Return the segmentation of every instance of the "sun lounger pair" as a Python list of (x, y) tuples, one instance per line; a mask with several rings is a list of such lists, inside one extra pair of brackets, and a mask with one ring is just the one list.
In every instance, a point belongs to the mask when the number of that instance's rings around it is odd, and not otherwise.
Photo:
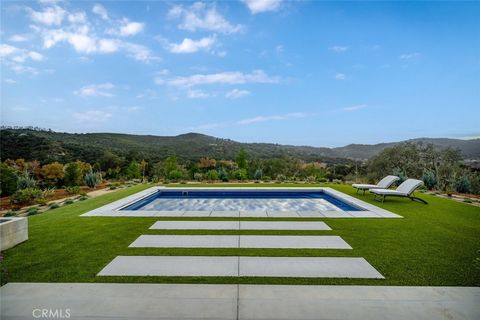
[(388, 176), (379, 181), (378, 185), (358, 184), (353, 184), (352, 186), (357, 189), (357, 194), (359, 190), (363, 190), (363, 194), (367, 190), (374, 194), (374, 199), (384, 202), (385, 198), (389, 196), (405, 197), (410, 199), (413, 201), (418, 201), (427, 204), (425, 200), (414, 196), (414, 191), (423, 184), (423, 181), (414, 179), (408, 179), (399, 185), (395, 190), (391, 189), (388, 189), (394, 182), (399, 180), (399, 178), (395, 176)]

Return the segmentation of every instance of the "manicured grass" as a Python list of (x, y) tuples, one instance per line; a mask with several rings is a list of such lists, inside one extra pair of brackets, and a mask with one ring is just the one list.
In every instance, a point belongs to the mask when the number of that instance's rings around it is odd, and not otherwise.
[[(83, 213), (149, 187), (145, 185), (140, 185), (52, 210), (47, 213), (29, 217), (29, 241), (4, 252), (5, 260), (1, 266), (9, 271), (5, 280), (15, 282), (181, 282), (204, 283), (264, 283), (287, 284), (352, 284), (387, 285), (480, 286), (480, 208), (450, 200), (427, 195), (419, 195), (430, 203), (426, 205), (404, 199), (392, 198), (383, 203), (375, 202), (370, 195), (357, 195), (349, 185), (327, 185), (338, 190), (402, 215), (404, 219), (327, 219), (280, 219), (298, 221), (323, 220), (334, 230), (330, 231), (173, 231), (149, 230), (150, 225), (161, 218), (100, 217), (79, 217)], [(363, 257), (385, 276), (385, 280), (275, 278), (179, 277), (96, 277), (97, 273), (114, 258), (119, 255), (252, 255), (275, 256), (354, 256)], [(239, 234), (340, 235), (354, 250), (244, 249), (165, 249), (127, 248), (140, 234)], [(272, 187), (276, 185), (227, 185), (232, 186)], [(282, 185), (277, 186), (314, 186), (310, 185)], [(269, 220), (265, 218), (250, 219), (243, 220)], [(232, 220), (222, 218), (207, 220)]]

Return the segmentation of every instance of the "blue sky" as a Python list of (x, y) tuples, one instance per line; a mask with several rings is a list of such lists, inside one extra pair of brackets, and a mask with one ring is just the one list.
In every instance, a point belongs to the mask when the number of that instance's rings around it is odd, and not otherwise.
[(70, 132), (115, 132), (160, 135), (175, 135), (192, 131), (240, 141), (322, 146), (340, 146), (352, 143), (376, 143), (420, 137), (479, 137), (480, 110), (480, 2), (283, 2), (275, 0), (241, 2), (116, 2), (60, 1), (20, 2), (4, 1), (1, 10), (1, 119), (3, 125), (30, 125)]

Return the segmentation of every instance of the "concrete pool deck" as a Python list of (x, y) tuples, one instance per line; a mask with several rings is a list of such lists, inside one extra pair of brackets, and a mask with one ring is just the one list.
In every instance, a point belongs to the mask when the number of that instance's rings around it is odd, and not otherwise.
[(281, 211), (272, 208), (263, 210), (248, 211), (234, 210), (223, 211), (211, 210), (203, 210), (199, 211), (183, 210), (160, 211), (150, 210), (120, 210), (159, 191), (167, 189), (163, 187), (153, 187), (124, 198), (83, 214), (82, 216), (90, 217), (94, 216), (117, 217), (203, 217), (256, 218), (267, 217), (276, 218), (280, 217), (299, 218), (402, 218), (401, 216), (371, 204), (328, 187), (297, 187), (293, 188), (289, 187), (277, 187), (273, 188), (263, 187), (249, 187), (227, 188), (202, 187), (169, 188), (167, 190), (186, 191), (249, 191), (253, 192), (258, 191), (287, 191), (292, 192), (299, 191), (321, 191), (328, 195), (336, 198), (350, 205), (361, 209), (361, 211), (354, 211), (332, 210), (332, 206), (329, 206), (327, 210), (305, 210), (305, 209)]
[(345, 278), (384, 279), (382, 275), (363, 258), (357, 257), (265, 257), (259, 256), (253, 257), (239, 256), (118, 256), (97, 274), (100, 276), (163, 276), (170, 277), (179, 276), (254, 277), (264, 277)]
[(480, 288), (466, 287), (410, 287), (372, 286), (242, 285), (168, 284), (48, 283), (9, 283), (0, 289), (2, 304), (0, 315), (1, 320), (34, 319), (32, 313), (42, 309), (62, 310), (64, 314), (68, 308), (70, 319), (240, 319), (329, 319), (372, 320), (389, 319), (393, 320), (415, 319), (425, 320), (450, 319), (475, 320), (480, 318)]

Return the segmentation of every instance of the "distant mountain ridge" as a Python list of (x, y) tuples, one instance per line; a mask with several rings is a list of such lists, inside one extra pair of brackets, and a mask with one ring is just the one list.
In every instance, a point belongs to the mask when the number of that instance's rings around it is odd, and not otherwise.
[(162, 136), (109, 133), (65, 133), (43, 130), (1, 128), (0, 133), (0, 147), (2, 160), (22, 158), (29, 160), (36, 159), (42, 161), (68, 161), (80, 159), (94, 163), (105, 151), (110, 151), (119, 155), (124, 155), (134, 152), (147, 159), (159, 160), (171, 155), (175, 155), (181, 159), (195, 161), (203, 157), (208, 157), (218, 159), (233, 159), (242, 146), (251, 158), (274, 158), (288, 156), (310, 161), (323, 161), (327, 162), (351, 159), (368, 159), (386, 148), (403, 142), (424, 143), (431, 143), (439, 149), (450, 147), (460, 149), (466, 159), (480, 159), (480, 139), (467, 140), (440, 138), (421, 138), (404, 141), (371, 145), (363, 144), (352, 144), (342, 147), (335, 148), (285, 145), (269, 143), (243, 143), (227, 139), (218, 138), (198, 133), (190, 133), (173, 136)]

